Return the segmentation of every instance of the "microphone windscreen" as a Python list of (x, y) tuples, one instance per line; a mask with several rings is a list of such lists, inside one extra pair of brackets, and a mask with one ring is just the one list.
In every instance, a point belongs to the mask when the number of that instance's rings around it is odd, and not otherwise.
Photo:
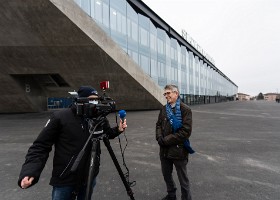
[(124, 119), (126, 116), (126, 111), (125, 110), (121, 110), (118, 112), (121, 119)]

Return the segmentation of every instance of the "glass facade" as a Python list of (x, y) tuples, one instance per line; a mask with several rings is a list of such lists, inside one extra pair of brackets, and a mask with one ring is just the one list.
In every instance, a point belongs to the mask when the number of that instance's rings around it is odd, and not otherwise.
[(183, 100), (190, 104), (197, 103), (210, 103), (215, 96), (215, 101), (220, 101), (221, 97), (229, 97), (234, 96), (237, 92), (237, 87), (216, 70), (201, 60), (184, 46), (179, 44), (177, 40), (168, 36), (165, 30), (155, 26), (149, 18), (136, 12), (126, 0), (74, 0), (86, 13), (94, 19), (97, 23), (139, 66), (149, 76), (161, 87), (171, 83), (178, 85), (182, 95)]

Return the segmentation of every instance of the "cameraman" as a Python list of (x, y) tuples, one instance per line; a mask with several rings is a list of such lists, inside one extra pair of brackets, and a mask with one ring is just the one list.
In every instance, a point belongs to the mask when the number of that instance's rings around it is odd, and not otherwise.
[[(53, 145), (54, 145), (55, 149), (53, 161), (53, 169), (50, 183), (53, 187), (52, 194), (52, 200), (63, 200), (76, 199), (81, 200), (85, 198), (87, 176), (89, 165), (90, 145), (86, 148), (86, 152), (80, 162), (78, 168), (74, 173), (70, 171), (74, 161), (86, 142), (89, 136), (88, 124), (85, 118), (76, 114), (77, 110), (76, 104), (74, 103), (68, 108), (53, 113), (43, 129), (28, 151), (25, 162), (22, 167), (19, 177), (18, 184), (23, 190), (37, 183), (48, 158)], [(118, 127), (111, 128), (108, 120), (106, 118), (103, 127), (103, 131), (112, 139), (122, 133), (127, 126), (125, 119), (123, 123), (121, 119)], [(78, 91), (78, 97), (86, 97), (89, 99), (89, 103), (97, 103), (98, 94), (96, 90), (89, 86), (81, 86)], [(96, 153), (97, 157), (94, 170), (95, 172), (92, 187), (94, 187), (96, 183), (96, 177), (99, 171), (100, 159), (100, 146), (99, 144)]]

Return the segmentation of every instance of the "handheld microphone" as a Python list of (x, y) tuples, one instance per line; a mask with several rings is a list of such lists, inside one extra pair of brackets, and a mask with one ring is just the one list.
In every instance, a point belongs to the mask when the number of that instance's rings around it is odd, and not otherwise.
[(117, 113), (119, 113), (119, 116), (121, 119), (123, 123), (126, 116), (126, 111), (125, 110), (121, 110)]

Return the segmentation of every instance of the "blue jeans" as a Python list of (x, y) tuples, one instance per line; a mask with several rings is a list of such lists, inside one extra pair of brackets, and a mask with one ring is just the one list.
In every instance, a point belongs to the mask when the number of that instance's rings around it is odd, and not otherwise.
[[(71, 196), (73, 191), (74, 191), (75, 187), (76, 186), (53, 186), (52, 195), (52, 200), (71, 200)], [(86, 195), (86, 186), (83, 186), (80, 190), (77, 197), (77, 200), (84, 200)], [(92, 190), (95, 187), (96, 183), (96, 178), (94, 178), (92, 184)]]

